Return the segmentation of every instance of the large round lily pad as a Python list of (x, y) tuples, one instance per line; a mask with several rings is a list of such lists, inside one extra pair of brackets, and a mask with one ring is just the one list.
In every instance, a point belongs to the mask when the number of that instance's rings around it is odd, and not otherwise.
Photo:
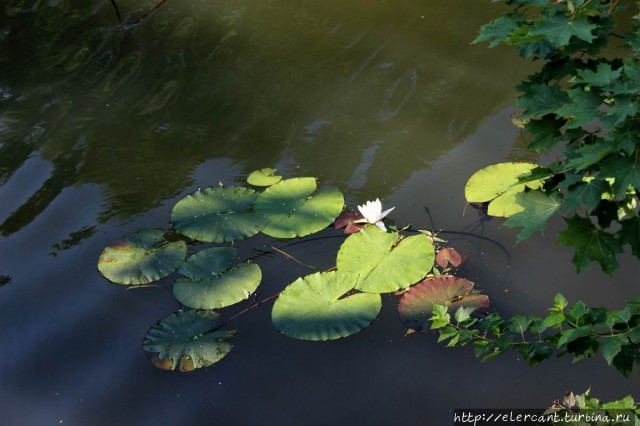
[(248, 298), (256, 289), (261, 282), (262, 274), (258, 265), (249, 263), (240, 264), (231, 269), (227, 270), (235, 256), (235, 248), (217, 247), (200, 251), (187, 259), (180, 271), (185, 276), (177, 279), (173, 287), (173, 293), (176, 299), (185, 306), (195, 309), (217, 309), (232, 305)]
[(331, 340), (351, 335), (367, 327), (377, 316), (381, 308), (381, 297), (377, 294), (356, 293), (345, 297), (347, 293), (353, 289), (355, 282), (354, 276), (334, 271), (316, 273), (300, 278), (288, 286), (280, 295), (273, 307), (272, 318), (275, 327), (284, 334), (297, 339), (318, 341)]
[(435, 256), (433, 244), (425, 235), (421, 234), (401, 239), (398, 233), (387, 233), (373, 225), (368, 225), (359, 232), (348, 237), (342, 245), (337, 256), (337, 267), (339, 271), (351, 274), (358, 277), (355, 288), (365, 292), (376, 293), (383, 293), (392, 292), (409, 286), (421, 280), (432, 268)]
[(344, 198), (341, 192), (335, 188), (324, 190), (312, 195), (317, 187), (316, 178), (306, 177), (283, 180), (267, 188), (257, 199), (255, 205), (255, 211), (267, 218), (269, 222), (262, 232), (270, 236), (278, 238), (289, 238), (300, 237), (312, 234), (329, 226), (342, 211), (344, 204)]
[(171, 222), (180, 233), (196, 240), (207, 242), (230, 242), (244, 239), (253, 236), (262, 230), (267, 223), (267, 219), (253, 210), (253, 206), (257, 196), (256, 192), (247, 188), (229, 186), (231, 187), (210, 187), (191, 194), (178, 201), (171, 212)]
[(98, 269), (102, 276), (114, 283), (125, 285), (131, 285), (146, 284), (158, 280), (167, 276), (177, 269), (182, 263), (188, 252), (184, 241), (168, 242), (164, 241), (164, 231), (159, 229), (143, 229), (128, 235), (127, 240), (124, 244), (105, 247), (98, 260)]
[(405, 292), (398, 305), (398, 311), (401, 321), (408, 327), (419, 330), (428, 329), (434, 303), (447, 306), (449, 312), (453, 313), (460, 307), (475, 307), (477, 312), (486, 313), (489, 307), (489, 296), (478, 294), (471, 294), (474, 284), (465, 279), (449, 276), (444, 276), (425, 280), (410, 288)]
[(517, 194), (524, 191), (526, 187), (536, 189), (542, 187), (544, 178), (524, 183), (518, 183), (520, 177), (528, 175), (538, 165), (530, 163), (517, 163), (513, 162), (495, 164), (479, 170), (470, 177), (465, 186), (465, 198), (470, 203), (489, 203), (487, 214), (498, 217), (508, 217), (524, 210), (516, 201)]
[(173, 370), (177, 369), (182, 372), (187, 372), (199, 368), (209, 366), (219, 361), (229, 353), (233, 346), (226, 341), (230, 339), (236, 334), (236, 330), (224, 330), (210, 331), (215, 328), (219, 314), (212, 311), (204, 311), (188, 310), (170, 314), (161, 320), (148, 331), (143, 343), (143, 349), (152, 355), (152, 362), (156, 367), (166, 370)]
[(283, 177), (275, 174), (277, 170), (272, 168), (264, 168), (259, 170), (254, 171), (247, 177), (247, 181), (250, 185), (263, 187), (270, 186), (278, 182), (279, 182)]

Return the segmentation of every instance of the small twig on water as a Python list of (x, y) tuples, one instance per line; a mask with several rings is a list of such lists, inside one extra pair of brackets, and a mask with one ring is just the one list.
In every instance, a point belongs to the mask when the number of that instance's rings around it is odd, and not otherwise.
[(250, 306), (242, 310), (221, 323), (210, 331), (215, 331), (220, 329), (227, 324), (232, 321), (236, 318), (256, 308), (262, 304), (267, 302), (276, 298), (280, 295), (280, 292), (277, 293), (262, 300), (257, 302), (252, 303)]
[(121, 14), (120, 14), (118, 6), (115, 0), (110, 0), (114, 8), (120, 25), (122, 25), (122, 21)]
[(152, 6), (150, 7), (145, 11), (136, 19), (132, 22), (127, 25), (131, 26), (135, 26), (139, 24), (146, 18), (162, 6), (167, 0), (156, 0)]
[(307, 267), (311, 269), (317, 269), (316, 267), (309, 265), (306, 264), (300, 261), (291, 255), (290, 255), (277, 247), (271, 246), (272, 249), (282, 254), (288, 258), (295, 261), (296, 262), (301, 265)]

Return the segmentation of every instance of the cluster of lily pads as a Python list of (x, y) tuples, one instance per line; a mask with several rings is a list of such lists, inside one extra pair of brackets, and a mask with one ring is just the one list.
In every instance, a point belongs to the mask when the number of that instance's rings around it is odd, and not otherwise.
[[(232, 347), (230, 341), (237, 331), (223, 329), (229, 321), (220, 322), (219, 310), (249, 299), (261, 283), (262, 274), (259, 265), (248, 261), (236, 263), (237, 249), (228, 245), (260, 233), (279, 239), (305, 237), (333, 226), (349, 234), (338, 251), (335, 268), (301, 277), (288, 285), (279, 293), (272, 309), (272, 323), (282, 334), (301, 340), (323, 341), (341, 338), (357, 333), (370, 325), (379, 314), (382, 304), (381, 293), (401, 293), (398, 311), (400, 318), (408, 327), (418, 330), (427, 329), (433, 305), (448, 305), (452, 310), (464, 305), (485, 313), (488, 308), (488, 296), (473, 293), (473, 282), (441, 274), (460, 264), (461, 257), (453, 248), (442, 248), (436, 255), (435, 237), (426, 230), (409, 236), (393, 227), (386, 228), (383, 219), (393, 208), (383, 212), (379, 199), (359, 206), (360, 213), (344, 211), (344, 197), (337, 188), (317, 190), (317, 179), (310, 177), (283, 179), (272, 169), (262, 169), (249, 175), (247, 182), (254, 187), (266, 187), (263, 191), (237, 186), (218, 186), (199, 190), (178, 201), (170, 213), (171, 230), (143, 229), (130, 234), (123, 244), (106, 247), (99, 258), (98, 269), (105, 278), (116, 284), (141, 286), (162, 279), (177, 271), (178, 275), (171, 288), (182, 309), (163, 318), (148, 331), (142, 345), (156, 367), (169, 370), (189, 371), (214, 364), (228, 354)], [(203, 249), (187, 257), (187, 245), (200, 241), (219, 245)], [(168, 238), (177, 231), (183, 238)]]

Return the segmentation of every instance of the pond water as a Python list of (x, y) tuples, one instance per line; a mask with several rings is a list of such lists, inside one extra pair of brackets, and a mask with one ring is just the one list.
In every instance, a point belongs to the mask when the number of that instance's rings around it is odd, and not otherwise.
[[(492, 298), (492, 306), (506, 316), (518, 313), (543, 315), (557, 292), (596, 306), (617, 308), (636, 294), (640, 265), (627, 253), (620, 257), (621, 270), (610, 278), (596, 267), (578, 276), (570, 263), (572, 251), (553, 244), (562, 220), (552, 221), (546, 233), (514, 246), (516, 232), (502, 227), (500, 220), (480, 222), (474, 211), (465, 208), (463, 184), (476, 169), (504, 160), (531, 160), (519, 131), (510, 123), (516, 83), (536, 66), (518, 61), (515, 51), (470, 45), (479, 27), (500, 13), (500, 9), (487, 1), (311, 1), (169, 0), (134, 26), (121, 29), (110, 1), (4, 1), (0, 14), (0, 274), (11, 280), (0, 288), (0, 398), (4, 425), (282, 424), (451, 424), (453, 408), (546, 407), (568, 389), (583, 391), (590, 386), (602, 400), (617, 399), (637, 391), (638, 378), (625, 379), (600, 357), (574, 364), (565, 356), (531, 369), (513, 352), (485, 365), (474, 358), (471, 348), (447, 349), (429, 335), (409, 334), (395, 316), (395, 296), (384, 296), (382, 313), (372, 326), (353, 337), (329, 343), (302, 342), (280, 335), (270, 323), (270, 306), (263, 306), (233, 322), (238, 331), (231, 354), (215, 366), (187, 374), (159, 371), (143, 355), (140, 342), (151, 325), (180, 306), (163, 287), (127, 290), (101, 279), (95, 264), (103, 247), (142, 227), (167, 227), (169, 211), (178, 199), (200, 187), (244, 182), (248, 173), (261, 167), (275, 167), (286, 176), (317, 176), (321, 186), (338, 186), (351, 207), (377, 197), (393, 207), (396, 223), (485, 235), (486, 239), (450, 233), (452, 244), (470, 257), (462, 273)], [(278, 253), (258, 257), (264, 276), (260, 294), (269, 295), (310, 270)], [(331, 267), (342, 236), (328, 229), (320, 239), (286, 249), (302, 261), (320, 268)], [(131, 24), (158, 1), (119, 1), (122, 18)], [(256, 254), (253, 249), (285, 244), (263, 236), (239, 244), (241, 258)]]

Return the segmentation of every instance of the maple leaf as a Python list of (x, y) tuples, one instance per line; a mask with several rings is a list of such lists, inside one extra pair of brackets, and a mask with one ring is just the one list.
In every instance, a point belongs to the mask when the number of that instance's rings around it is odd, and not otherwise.
[(614, 194), (617, 199), (624, 198), (628, 187), (631, 186), (636, 189), (636, 191), (640, 190), (640, 166), (639, 161), (640, 150), (636, 150), (635, 156), (630, 157), (619, 155), (611, 155), (603, 160), (601, 168), (601, 173), (602, 177), (612, 177), (616, 179), (613, 183)]
[(618, 240), (611, 234), (598, 229), (592, 224), (590, 220), (579, 216), (575, 216), (565, 220), (568, 226), (566, 230), (560, 232), (556, 241), (559, 245), (575, 247), (575, 253), (572, 262), (579, 273), (588, 270), (594, 261), (598, 262), (604, 272), (610, 275), (618, 268), (618, 264), (616, 260), (616, 254), (622, 252), (622, 248)]
[(508, 227), (523, 227), (517, 237), (517, 242), (520, 242), (530, 237), (531, 234), (536, 231), (543, 231), (549, 218), (559, 210), (561, 204), (558, 195), (554, 194), (550, 196), (540, 191), (535, 190), (524, 193), (519, 193), (516, 197), (516, 203), (523, 207), (523, 211), (512, 216), (503, 224)]
[(619, 68), (613, 71), (611, 64), (607, 63), (599, 63), (596, 68), (596, 72), (589, 69), (582, 69), (578, 71), (578, 75), (574, 79), (575, 82), (596, 86), (608, 86), (614, 83), (620, 76), (622, 72), (622, 68)]
[(631, 246), (631, 251), (633, 255), (640, 259), (640, 217), (637, 216), (632, 218), (624, 220), (620, 222), (622, 226), (620, 234), (621, 234), (621, 240)]
[(558, 85), (549, 86), (546, 84), (525, 84), (518, 87), (526, 93), (516, 101), (516, 104), (525, 109), (519, 118), (524, 119), (534, 117), (540, 117), (546, 114), (553, 113), (569, 101), (569, 97), (561, 89)]
[(567, 128), (576, 128), (589, 123), (600, 116), (600, 107), (602, 104), (602, 99), (600, 95), (593, 91), (584, 91), (581, 87), (567, 91), (572, 102), (565, 104), (556, 110), (556, 114), (560, 116), (571, 117), (567, 124)]
[(543, 19), (541, 23), (531, 30), (529, 34), (534, 36), (539, 35), (545, 36), (553, 46), (558, 48), (566, 46), (571, 38), (574, 37), (589, 42), (593, 41), (595, 37), (591, 32), (598, 26), (589, 22), (586, 17), (573, 20), (562, 14), (558, 14), (549, 18)]

